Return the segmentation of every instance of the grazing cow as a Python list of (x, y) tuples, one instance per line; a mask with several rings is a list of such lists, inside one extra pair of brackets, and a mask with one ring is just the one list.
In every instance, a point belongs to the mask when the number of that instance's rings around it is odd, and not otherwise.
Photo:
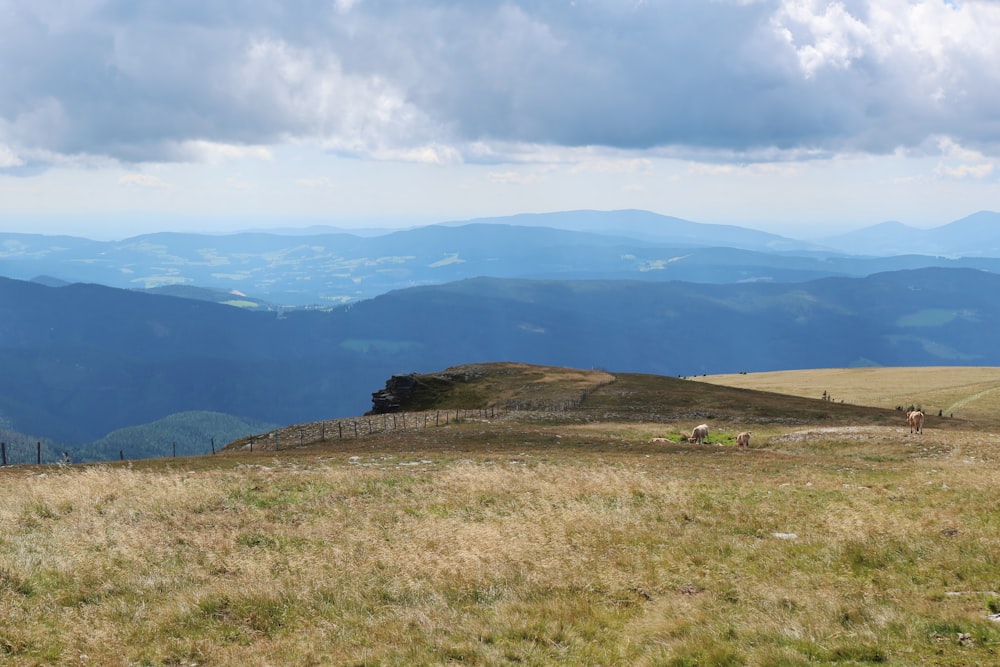
[(907, 412), (907, 418), (910, 429), (910, 433), (922, 433), (922, 427), (924, 419), (924, 413), (918, 410), (915, 410)]
[(687, 440), (692, 443), (703, 444), (708, 442), (709, 432), (709, 428), (707, 424), (701, 424), (693, 429), (691, 435)]
[(744, 447), (749, 448), (749, 444), (750, 440), (751, 432), (742, 432), (737, 435), (736, 442), (738, 447)]

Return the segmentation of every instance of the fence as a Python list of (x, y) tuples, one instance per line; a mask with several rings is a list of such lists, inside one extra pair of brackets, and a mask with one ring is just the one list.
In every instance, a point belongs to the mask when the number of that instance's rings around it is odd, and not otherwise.
[(475, 409), (454, 409), (419, 412), (397, 412), (353, 418), (323, 421), (285, 427), (265, 433), (249, 436), (231, 443), (230, 448), (264, 451), (278, 451), (320, 442), (360, 438), (399, 431), (427, 429), (469, 419), (495, 419), (504, 415), (506, 411), (498, 407)]
[[(416, 412), (397, 412), (287, 426), (267, 433), (248, 436), (230, 443), (229, 449), (273, 451), (333, 440), (354, 439), (397, 431), (415, 430), (441, 426), (465, 419), (495, 419), (512, 412), (562, 412), (579, 408), (593, 391), (611, 383), (613, 379), (585, 389), (576, 397), (556, 402), (549, 400), (532, 401), (528, 400), (507, 401), (490, 407), (469, 409), (461, 408)], [(14, 443), (0, 442), (0, 466), (72, 462), (64, 452), (53, 453), (52, 447), (39, 441), (30, 445), (26, 442)], [(216, 442), (211, 438), (211, 453), (216, 454)], [(126, 459), (123, 449), (119, 454), (121, 461)], [(176, 442), (171, 453), (176, 458)]]
[[(254, 435), (235, 441), (237, 448), (276, 450), (331, 440), (355, 439), (370, 435), (442, 426), (465, 419), (494, 419), (503, 414), (503, 410), (496, 407), (477, 409), (454, 409), (412, 413), (391, 413), (347, 419), (329, 420), (285, 427), (264, 434)], [(42, 442), (30, 443), (11, 438), (10, 442), (0, 440), (0, 467), (16, 465), (73, 463), (71, 459), (65, 452), (54, 453), (49, 445), (43, 446)], [(210, 438), (212, 455), (217, 452), (215, 440)], [(177, 448), (174, 442), (171, 455), (176, 458)], [(118, 453), (121, 460), (126, 458), (124, 450)]]
[(13, 439), (9, 442), (5, 441), (0, 442), (0, 466), (27, 464), (35, 464), (65, 462), (65, 456), (61, 453), (57, 456), (53, 454), (48, 447), (43, 447), (42, 442), (17, 441)]

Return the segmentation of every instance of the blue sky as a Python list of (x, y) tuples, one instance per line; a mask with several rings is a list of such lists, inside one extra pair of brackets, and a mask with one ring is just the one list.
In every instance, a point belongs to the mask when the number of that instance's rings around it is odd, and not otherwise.
[(212, 231), (319, 224), (390, 227), (520, 213), (563, 210), (640, 208), (702, 222), (737, 224), (808, 238), (894, 219), (920, 227), (941, 225), (979, 210), (1000, 210), (1000, 2), (751, 0), (406, 1), (402, 0), (0, 0), (0, 229), (112, 238), (166, 229)]

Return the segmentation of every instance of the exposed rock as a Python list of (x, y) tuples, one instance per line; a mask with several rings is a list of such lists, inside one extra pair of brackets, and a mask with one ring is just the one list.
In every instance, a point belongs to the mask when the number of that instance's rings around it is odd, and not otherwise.
[(372, 393), (372, 406), (371, 414), (381, 414), (401, 411), (403, 405), (412, 393), (417, 383), (416, 374), (407, 374), (405, 375), (394, 375), (387, 381), (384, 389)]

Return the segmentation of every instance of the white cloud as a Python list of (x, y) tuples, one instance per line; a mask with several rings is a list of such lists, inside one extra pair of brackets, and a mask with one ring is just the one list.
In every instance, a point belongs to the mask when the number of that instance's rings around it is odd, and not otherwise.
[(515, 171), (508, 171), (504, 172), (491, 172), (489, 175), (490, 182), (502, 185), (527, 185), (535, 183), (540, 180), (540, 175), (533, 173), (527, 173)]
[(271, 150), (264, 146), (247, 146), (199, 140), (181, 142), (175, 149), (175, 155), (186, 161), (203, 162), (210, 164), (221, 164), (227, 162), (250, 159), (259, 160), (269, 160), (273, 157)]
[(594, 159), (586, 160), (581, 158), (572, 169), (576, 172), (615, 173), (649, 173), (653, 167), (653, 161), (646, 157), (637, 157), (595, 156)]
[(960, 179), (970, 178), (979, 179), (983, 179), (992, 175), (994, 171), (994, 165), (991, 163), (981, 163), (979, 164), (967, 164), (955, 165), (941, 164), (935, 171), (936, 176)]
[(336, 187), (334, 183), (327, 177), (308, 177), (306, 178), (299, 178), (296, 182), (299, 186), (311, 189), (332, 189)]
[(464, 163), (580, 164), (584, 169), (642, 169), (642, 161), (660, 157), (737, 163), (818, 159), (846, 153), (890, 154), (899, 147), (919, 147), (930, 137), (947, 136), (986, 155), (1000, 154), (994, 119), (1000, 115), (1000, 3), (927, 0), (739, 0), (698, 3), (644, 2), (512, 3), (502, 0), (467, 3), (375, 3), (358, 0), (249, 0), (239, 3), (129, 3), (122, 0), (86, 0), (68, 9), (58, 2), (20, 3), (0, 17), (0, 139), (26, 164), (102, 158), (128, 163), (191, 161), (220, 164), (237, 160), (269, 160), (279, 145), (305, 145), (359, 158), (446, 166)]
[(381, 160), (417, 163), (431, 165), (449, 165), (463, 162), (462, 155), (456, 147), (438, 144), (397, 149), (389, 148), (377, 148), (370, 151), (371, 157)]
[(978, 151), (969, 149), (959, 145), (950, 138), (944, 137), (937, 142), (943, 157), (935, 168), (934, 173), (937, 177), (956, 179), (984, 179), (994, 174), (994, 163)]
[(0, 168), (7, 168), (20, 166), (24, 164), (24, 162), (10, 146), (0, 143)]
[(130, 187), (159, 189), (166, 188), (170, 188), (169, 184), (154, 175), (142, 173), (129, 173), (120, 177), (118, 180), (119, 185)]
[(342, 14), (348, 14), (354, 7), (360, 3), (360, 0), (334, 0), (334, 8), (337, 13)]
[(789, 43), (796, 52), (800, 68), (806, 77), (812, 77), (823, 67), (846, 69), (855, 60), (861, 57), (870, 48), (873, 38), (870, 29), (860, 20), (851, 14), (842, 2), (822, 2), (818, 0), (785, 0), (772, 20), (780, 37)]
[(690, 162), (687, 170), (689, 174), (699, 176), (722, 176), (726, 177), (739, 176), (769, 176), (790, 177), (796, 175), (800, 170), (797, 162), (765, 163), (718, 163)]

